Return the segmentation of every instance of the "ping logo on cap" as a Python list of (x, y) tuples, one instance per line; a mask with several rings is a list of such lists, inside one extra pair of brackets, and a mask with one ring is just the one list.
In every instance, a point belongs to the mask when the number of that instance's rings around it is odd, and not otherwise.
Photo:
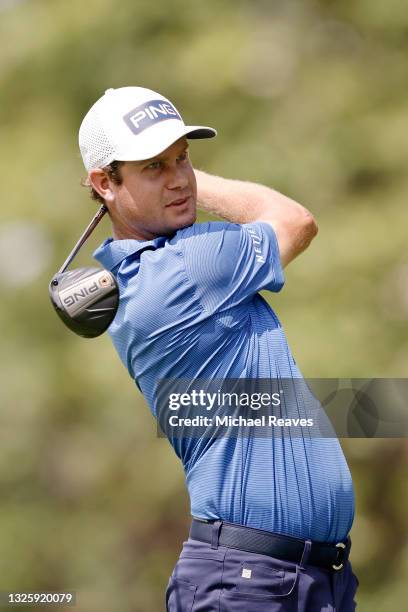
[(169, 102), (161, 100), (152, 100), (135, 108), (123, 116), (123, 119), (132, 132), (137, 135), (152, 125), (156, 123), (170, 119), (177, 119), (181, 121), (181, 117), (173, 106)]

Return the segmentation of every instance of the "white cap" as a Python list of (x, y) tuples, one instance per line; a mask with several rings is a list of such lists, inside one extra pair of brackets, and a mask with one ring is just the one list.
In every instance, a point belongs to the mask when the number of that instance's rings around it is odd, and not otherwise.
[(154, 91), (139, 87), (125, 87), (116, 89), (108, 89), (105, 93), (91, 108), (82, 121), (79, 132), (79, 144), (84, 164), (88, 171), (94, 168), (106, 166), (114, 160), (135, 161), (149, 159), (159, 154), (183, 136), (194, 139), (209, 138), (216, 136), (216, 130), (203, 126), (186, 126), (177, 110), (170, 101)]

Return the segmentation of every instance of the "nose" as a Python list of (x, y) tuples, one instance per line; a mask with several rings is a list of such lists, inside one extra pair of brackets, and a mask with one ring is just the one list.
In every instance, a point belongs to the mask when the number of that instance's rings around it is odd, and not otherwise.
[(169, 167), (168, 178), (166, 185), (169, 190), (181, 190), (188, 186), (189, 182), (187, 170), (176, 164), (170, 168)]

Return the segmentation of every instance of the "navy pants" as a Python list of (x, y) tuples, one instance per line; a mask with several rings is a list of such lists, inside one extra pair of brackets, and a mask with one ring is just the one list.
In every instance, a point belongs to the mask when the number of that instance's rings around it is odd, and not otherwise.
[(310, 541), (306, 542), (302, 559), (299, 564), (284, 561), (267, 556), (224, 547), (212, 548), (209, 544), (189, 539), (183, 546), (181, 554), (170, 579), (166, 594), (167, 612), (353, 612), (356, 607), (354, 597), (358, 584), (349, 562), (339, 571), (326, 570), (308, 564), (308, 555), (310, 548)]

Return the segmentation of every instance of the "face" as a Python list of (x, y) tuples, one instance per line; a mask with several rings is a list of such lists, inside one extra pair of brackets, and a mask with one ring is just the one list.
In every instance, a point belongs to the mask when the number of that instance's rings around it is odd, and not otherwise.
[(93, 184), (104, 198), (109, 211), (113, 226), (114, 236), (117, 239), (131, 238), (149, 241), (155, 237), (174, 234), (177, 230), (190, 225), (196, 221), (196, 201), (197, 191), (195, 175), (188, 154), (188, 144), (186, 138), (181, 138), (163, 152), (154, 158), (143, 161), (126, 162), (120, 168), (123, 181), (118, 186), (100, 169), (91, 172), (90, 177)]

